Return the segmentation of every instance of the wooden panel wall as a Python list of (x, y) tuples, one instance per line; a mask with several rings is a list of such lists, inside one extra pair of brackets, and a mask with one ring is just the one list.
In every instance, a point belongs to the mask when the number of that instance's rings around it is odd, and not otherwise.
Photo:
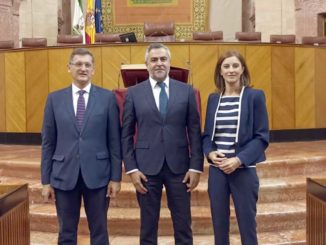
[(39, 132), (42, 125), (42, 120), (39, 119), (43, 117), (43, 109), (41, 105), (44, 105), (49, 91), (48, 82), (48, 54), (47, 50), (39, 50), (35, 51), (26, 51), (25, 54), (26, 83), (26, 113), (27, 125), (26, 132)]
[[(123, 64), (130, 64), (130, 47), (128, 46), (113, 46), (109, 47), (104, 47), (100, 50), (102, 50), (102, 75), (103, 87), (109, 89), (114, 89), (124, 87), (122, 79), (120, 73), (120, 66)], [(96, 70), (96, 73), (98, 73), (98, 70)]]
[(178, 44), (172, 45), (174, 44), (170, 44), (166, 46), (168, 46), (171, 52), (171, 65), (177, 67), (185, 68), (189, 69), (190, 58), (189, 57), (189, 46), (187, 45), (182, 45)]
[(326, 49), (325, 48), (321, 49), (315, 50), (315, 105), (316, 123), (315, 127), (318, 128), (325, 128), (326, 126), (326, 94), (325, 96), (326, 90)]
[(62, 48), (58, 49), (51, 49), (48, 51), (48, 55), (49, 85), (49, 92), (52, 92), (56, 90), (61, 89), (71, 84), (71, 77), (69, 73), (68, 72), (68, 68), (67, 66), (71, 52), (72, 52), (72, 48)]
[(272, 129), (295, 129), (295, 95), (294, 72), (294, 47), (273, 46), (271, 54), (272, 64), (271, 68), (272, 82), (272, 89), (271, 93), (272, 99)]
[(314, 128), (316, 124), (315, 115), (315, 88), (314, 83), (315, 69), (314, 71), (315, 63), (315, 52), (313, 48), (304, 48), (306, 49), (299, 48), (295, 48), (295, 116), (295, 128)]
[(245, 56), (248, 68), (250, 72), (251, 77), (251, 81), (254, 88), (260, 89), (264, 91), (266, 98), (266, 104), (268, 112), (270, 128), (274, 128), (272, 123), (273, 119), (272, 106), (272, 90), (271, 57), (271, 46), (247, 46), (246, 49), (246, 54)]
[(130, 55), (130, 63), (128, 64), (144, 64), (145, 62), (145, 55), (146, 49), (148, 45), (149, 44), (142, 44), (144, 45), (131, 46)]
[[(215, 68), (219, 54), (218, 45), (211, 45), (207, 46), (201, 45), (190, 45), (190, 61), (189, 65), (190, 75), (190, 83), (196, 88), (200, 88), (201, 96), (202, 121), (205, 119), (207, 103), (208, 98), (209, 94), (216, 90), (214, 79), (214, 74)], [(204, 127), (204, 123), (202, 123), (202, 128)]]
[(6, 102), (6, 132), (26, 132), (26, 92), (25, 85), (26, 87), (25, 64), (25, 52), (11, 52), (5, 54), (5, 88), (6, 90), (5, 94)]
[[(265, 93), (271, 129), (285, 129), (326, 128), (326, 98), (325, 94), (326, 88), (326, 48), (320, 47), (306, 47), (295, 45), (283, 45), (232, 43), (171, 43), (166, 45), (171, 49), (173, 66), (190, 69), (189, 82), (196, 88), (200, 90), (202, 102), (202, 118), (205, 119), (206, 105), (209, 94), (215, 91), (214, 78), (214, 70), (218, 57), (227, 50), (236, 50), (243, 54), (247, 62), (251, 75), (253, 87), (262, 89)], [(72, 47), (56, 47), (45, 49), (4, 51), (0, 53), (0, 132), (40, 132), (42, 121), (44, 104), (48, 93), (71, 85), (71, 76), (68, 71), (67, 64), (72, 51)], [(123, 86), (120, 70), (121, 64), (142, 64), (148, 43), (140, 43), (136, 44), (119, 44), (96, 46), (90, 48), (95, 58), (96, 69), (93, 83), (108, 89), (115, 89)]]
[(6, 114), (5, 109), (6, 105), (5, 100), (5, 53), (0, 53), (0, 132), (5, 132), (6, 130)]
[(92, 79), (92, 83), (98, 86), (103, 86), (102, 81), (103, 80), (102, 77), (103, 72), (102, 69), (103, 68), (102, 63), (102, 50), (98, 48), (89, 48), (89, 49), (92, 53), (94, 57), (95, 61), (95, 73)]
[(220, 55), (224, 53), (229, 50), (233, 50), (237, 51), (243, 55), (245, 58), (245, 51), (246, 45), (244, 44), (240, 44), (234, 43), (236, 44), (220, 44), (219, 47), (219, 53)]

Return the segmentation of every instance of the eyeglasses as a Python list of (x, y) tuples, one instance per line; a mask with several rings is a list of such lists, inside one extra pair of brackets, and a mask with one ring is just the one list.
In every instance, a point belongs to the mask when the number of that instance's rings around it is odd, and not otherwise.
[(77, 68), (82, 68), (83, 66), (84, 65), (86, 69), (89, 69), (93, 67), (93, 64), (91, 63), (75, 62), (77, 63), (70, 63), (70, 64), (75, 66)]

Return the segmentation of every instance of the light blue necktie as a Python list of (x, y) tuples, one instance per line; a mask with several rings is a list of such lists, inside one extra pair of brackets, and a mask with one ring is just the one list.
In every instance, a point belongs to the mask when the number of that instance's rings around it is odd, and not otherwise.
[(166, 85), (164, 82), (159, 82), (161, 83), (157, 83), (157, 84), (161, 89), (159, 97), (159, 110), (163, 119), (165, 119), (167, 113), (168, 97), (165, 89)]

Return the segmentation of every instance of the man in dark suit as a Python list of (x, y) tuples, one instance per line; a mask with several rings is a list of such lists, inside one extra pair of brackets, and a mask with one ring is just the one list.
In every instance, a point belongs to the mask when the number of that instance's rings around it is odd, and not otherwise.
[[(123, 156), (126, 172), (130, 177), (137, 191), (137, 196), (141, 214), (141, 221), (140, 244), (157, 244), (157, 234), (163, 185), (165, 186), (169, 208), (171, 212), (174, 230), (175, 244), (182, 244), (191, 245), (193, 242), (191, 226), (190, 192), (198, 185), (200, 174), (203, 170), (203, 156), (201, 142), (200, 120), (193, 88), (186, 84), (169, 78), (170, 62), (170, 50), (162, 44), (152, 44), (146, 49), (145, 61), (149, 75), (149, 79), (128, 89), (124, 107), (122, 133), (122, 142)], [(137, 135), (134, 139), (135, 131)]]
[(84, 48), (78, 48), (72, 52), (68, 66), (68, 71), (72, 76), (72, 85), (67, 88), (49, 94), (45, 108), (42, 135), (42, 147), (41, 176), (43, 187), (42, 194), (45, 200), (55, 199), (59, 225), (59, 233), (58, 244), (77, 244), (77, 229), (80, 217), (81, 197), (83, 200), (89, 226), (92, 245), (100, 245), (109, 244), (107, 228), (107, 212), (109, 204), (109, 197), (114, 198), (120, 190), (121, 172), (121, 159), (120, 128), (118, 110), (114, 93), (91, 84), (91, 79), (94, 73), (94, 58), (91, 52)]

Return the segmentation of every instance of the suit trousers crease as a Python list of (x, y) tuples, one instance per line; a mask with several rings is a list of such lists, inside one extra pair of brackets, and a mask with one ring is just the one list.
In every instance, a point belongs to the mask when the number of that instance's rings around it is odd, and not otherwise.
[(59, 189), (55, 189), (56, 204), (57, 214), (59, 222), (59, 232), (58, 245), (73, 245), (77, 244), (78, 225), (80, 217), (81, 200), (83, 197), (84, 206), (90, 232), (91, 245), (104, 245), (109, 244), (107, 224), (107, 213), (109, 205), (109, 200), (106, 196), (107, 190), (107, 186), (96, 189), (89, 189), (85, 184), (81, 173), (80, 172), (76, 186), (73, 190), (65, 191)]
[(256, 172), (256, 168), (241, 168), (229, 175), (226, 174), (218, 168), (210, 166), (209, 171), (208, 188), (214, 232), (215, 241), (215, 245), (226, 245), (230, 244), (229, 238), (230, 216), (230, 196), (232, 196), (241, 237), (241, 241), (242, 245), (253, 245), (258, 244), (256, 229), (257, 224), (256, 223), (256, 205), (258, 198), (259, 184), (259, 180)]
[(185, 175), (186, 174), (174, 174), (169, 168), (166, 161), (158, 175), (146, 175), (148, 181), (143, 183), (148, 190), (147, 194), (141, 194), (137, 192), (137, 197), (140, 208), (141, 218), (140, 245), (153, 245), (157, 244), (158, 228), (160, 213), (162, 190), (163, 186), (165, 187), (167, 196), (168, 207), (170, 211), (173, 223), (175, 244), (178, 245), (192, 245), (193, 243), (191, 224), (190, 195), (187, 191), (186, 185), (182, 181)]

